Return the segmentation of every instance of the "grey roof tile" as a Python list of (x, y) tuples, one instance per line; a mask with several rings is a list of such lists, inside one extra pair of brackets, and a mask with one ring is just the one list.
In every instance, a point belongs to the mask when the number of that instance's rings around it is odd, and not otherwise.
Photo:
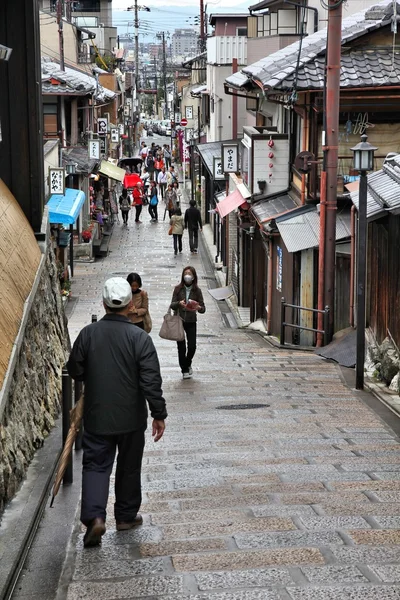
[[(249, 86), (252, 78), (259, 81), (265, 89), (273, 89), (295, 72), (297, 64), (300, 40), (242, 69), (242, 78), (238, 73), (228, 77), (225, 82), (229, 85), (236, 88)], [(383, 2), (354, 14), (344, 19), (342, 25), (342, 45), (363, 35), (367, 32), (380, 27), (387, 22), (390, 17), (393, 4), (392, 0), (383, 0)], [(312, 61), (319, 55), (325, 52), (326, 46), (327, 29), (323, 29), (303, 39), (300, 60), (300, 68)], [(398, 13), (400, 5), (396, 5)]]
[[(398, 215), (400, 211), (400, 153), (388, 159), (386, 159), (381, 170), (371, 173), (367, 177), (367, 183), (368, 187), (367, 196), (367, 218), (373, 219), (386, 213), (391, 212)], [(358, 210), (359, 202), (359, 191), (357, 190), (350, 194), (351, 199)]]
[(98, 84), (95, 77), (81, 71), (66, 66), (64, 71), (60, 70), (60, 64), (46, 57), (42, 57), (41, 66), (42, 94), (47, 95), (81, 95), (83, 96), (92, 94), (97, 102), (109, 102), (116, 97), (116, 93)]

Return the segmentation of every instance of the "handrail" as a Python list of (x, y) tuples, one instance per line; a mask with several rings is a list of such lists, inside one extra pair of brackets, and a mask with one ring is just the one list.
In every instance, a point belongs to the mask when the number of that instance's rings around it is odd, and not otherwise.
[[(324, 345), (326, 346), (329, 342), (329, 319), (330, 309), (327, 305), (324, 310), (310, 308), (292, 304), (286, 303), (284, 296), (281, 299), (281, 328), (280, 345), (285, 346), (285, 328), (288, 327), (300, 330), (323, 334), (324, 338)], [(292, 323), (286, 323), (285, 318), (286, 308), (293, 308), (293, 309), (322, 314), (324, 315), (324, 329), (322, 330)]]

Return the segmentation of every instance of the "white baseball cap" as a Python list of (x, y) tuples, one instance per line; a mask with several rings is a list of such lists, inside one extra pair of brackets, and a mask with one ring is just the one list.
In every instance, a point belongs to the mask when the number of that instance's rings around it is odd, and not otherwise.
[(130, 284), (123, 277), (114, 277), (107, 280), (104, 285), (103, 292), (103, 300), (106, 305), (111, 308), (122, 308), (128, 305), (132, 298), (132, 292)]

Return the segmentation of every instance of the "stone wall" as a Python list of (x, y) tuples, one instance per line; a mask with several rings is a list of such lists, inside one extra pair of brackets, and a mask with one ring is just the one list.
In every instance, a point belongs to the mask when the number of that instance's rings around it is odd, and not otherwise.
[(0, 420), (0, 514), (8, 500), (14, 496), (22, 481), (36, 450), (42, 446), (59, 412), (61, 395), (61, 373), (69, 347), (69, 339), (66, 320), (60, 294), (56, 265), (52, 248), (45, 243), (44, 251), (36, 282), (37, 286), (30, 304), (23, 331), (18, 332), (20, 339), (15, 341), (20, 345), (13, 367), (12, 372), (8, 372), (2, 391), (7, 388), (5, 396), (2, 400), (3, 411)]
[(388, 386), (390, 390), (400, 395), (400, 352), (393, 339), (389, 336), (380, 344), (378, 344), (371, 330), (367, 330), (366, 335), (367, 348), (366, 369), (367, 376), (371, 377), (384, 383)]

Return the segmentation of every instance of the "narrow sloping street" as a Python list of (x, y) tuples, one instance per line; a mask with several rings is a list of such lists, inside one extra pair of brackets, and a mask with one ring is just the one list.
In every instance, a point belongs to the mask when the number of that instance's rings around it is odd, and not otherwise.
[[(169, 414), (165, 438), (155, 445), (148, 436), (143, 469), (144, 525), (133, 532), (116, 533), (112, 515), (113, 495), (109, 499), (108, 529), (100, 549), (83, 550), (83, 532), (77, 520), (56, 600), (107, 600), (136, 598), (242, 600), (359, 600), (400, 598), (400, 532), (400, 483), (399, 479), (400, 447), (395, 433), (346, 385), (337, 366), (308, 353), (276, 349), (254, 332), (227, 328), (218, 306), (206, 291), (209, 283), (206, 252), (203, 246), (198, 255), (190, 255), (185, 237), (183, 255), (174, 258), (171, 238), (167, 235), (168, 222), (151, 223), (144, 211), (142, 224), (135, 224), (131, 215), (128, 229), (117, 223), (112, 237), (109, 257), (93, 264), (77, 264), (72, 294), (78, 299), (71, 307), (70, 328), (72, 339), (94, 314), (102, 316), (101, 291), (106, 277), (139, 271), (149, 295), (154, 328), (152, 335), (159, 353)], [(194, 379), (182, 381), (175, 344), (158, 338), (158, 331), (183, 267), (189, 263), (197, 268), (207, 307), (206, 315), (199, 315), (198, 349), (194, 362)]]

